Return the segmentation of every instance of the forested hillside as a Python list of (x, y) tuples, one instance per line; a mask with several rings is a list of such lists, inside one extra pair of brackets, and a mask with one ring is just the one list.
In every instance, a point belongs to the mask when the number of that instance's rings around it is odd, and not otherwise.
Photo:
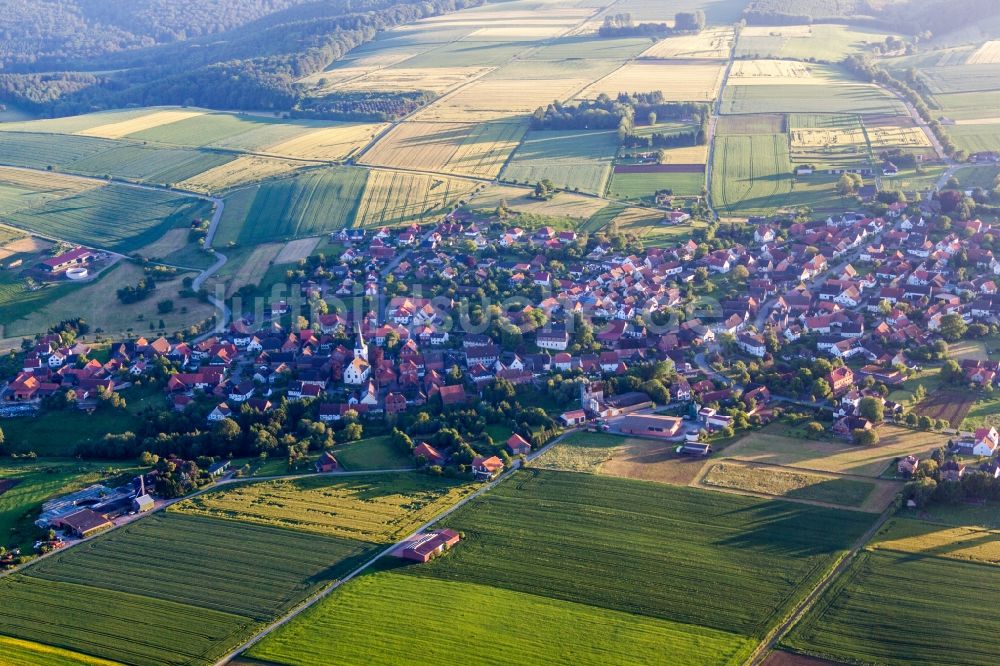
[(398, 24), (476, 4), (483, 0), (425, 0), (417, 3), (392, 0), (110, 0), (11, 0), (0, 14), (0, 100), (49, 115), (62, 115), (125, 105), (184, 104), (233, 109), (290, 109), (300, 94), (293, 84), (296, 79), (320, 70), (382, 30)]

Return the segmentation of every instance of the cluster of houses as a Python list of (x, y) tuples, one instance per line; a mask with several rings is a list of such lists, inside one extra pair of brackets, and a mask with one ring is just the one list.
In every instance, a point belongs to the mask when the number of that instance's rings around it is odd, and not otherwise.
[[(532, 231), (486, 222), (458, 210), (436, 226), (368, 232), (354, 228), (333, 235), (346, 249), (323, 279), (309, 275), (300, 288), (304, 297), (379, 293), (387, 273), (408, 284), (454, 280), (457, 297), (472, 296), (485, 280), (501, 281), (507, 293), (534, 297), (504, 312), (505, 323), (520, 329), (524, 342), (511, 349), (485, 334), (465, 332), (450, 326), (449, 304), (407, 293), (380, 300), (379, 312), (317, 314), (310, 328), (295, 330), (287, 323), (288, 302), (274, 302), (261, 321), (239, 316), (227, 329), (194, 343), (142, 338), (115, 343), (106, 362), (90, 361), (86, 344), (64, 345), (56, 335), (42, 336), (24, 356), (23, 367), (2, 392), (3, 402), (31, 403), (70, 387), (80, 408), (90, 408), (101, 391), (112, 391), (149, 372), (162, 356), (179, 370), (165, 384), (171, 405), (181, 411), (200, 393), (217, 401), (207, 419), (220, 422), (246, 406), (266, 413), (278, 397), (318, 400), (321, 421), (340, 421), (349, 411), (365, 417), (389, 417), (439, 397), (445, 407), (464, 404), (497, 377), (517, 385), (535, 383), (551, 373), (578, 372), (595, 380), (626, 373), (635, 365), (670, 359), (681, 370), (690, 370), (693, 354), (726, 335), (745, 356), (763, 359), (808, 336), (816, 354), (852, 363), (828, 376), (843, 429), (865, 428), (855, 410), (864, 393), (853, 388), (866, 376), (891, 386), (900, 384), (912, 363), (904, 352), (888, 351), (935, 341), (943, 317), (957, 313), (967, 321), (997, 322), (1000, 315), (1000, 261), (983, 241), (993, 227), (978, 220), (954, 222), (951, 232), (932, 234), (931, 224), (893, 203), (883, 218), (851, 213), (781, 228), (759, 221), (750, 241), (708, 251), (693, 240), (633, 253), (616, 251), (610, 242), (589, 243), (577, 258), (552, 261), (552, 254), (579, 243), (578, 233), (545, 227)], [(657, 331), (648, 330), (639, 315), (690, 304), (689, 291), (705, 279), (729, 279), (738, 274), (746, 286), (742, 294)], [(741, 397), (736, 391), (689, 372), (670, 385), (671, 401), (728, 404)], [(581, 398), (581, 408), (563, 414), (564, 425), (578, 425), (588, 418), (621, 412), (624, 405)], [(595, 348), (574, 352), (572, 323), (578, 315), (595, 322)], [(991, 386), (1000, 363), (963, 364), (969, 380)], [(970, 268), (966, 276), (953, 268), (959, 252)], [(458, 242), (478, 248), (471, 256), (457, 250)], [(753, 396), (763, 410), (770, 396)], [(890, 414), (898, 405), (885, 403)]]

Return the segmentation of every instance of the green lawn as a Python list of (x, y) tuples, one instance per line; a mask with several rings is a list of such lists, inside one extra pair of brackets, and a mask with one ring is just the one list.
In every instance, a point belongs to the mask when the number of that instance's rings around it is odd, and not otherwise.
[[(754, 643), (732, 633), (661, 620), (467, 582), (437, 580), (382, 571), (353, 581), (252, 648), (248, 656), (280, 664), (303, 665), (326, 663), (362, 664), (452, 663), (460, 653), (462, 664), (645, 664), (668, 648), (671, 665), (739, 664)], [(497, 641), (497, 636), (516, 631), (515, 640)], [(517, 617), (526, 619), (513, 628), (510, 619)]]
[(382, 436), (365, 439), (337, 447), (332, 451), (344, 470), (353, 471), (377, 469), (401, 469), (414, 467), (414, 461), (412, 457), (403, 453), (399, 448), (393, 445), (389, 436)]
[(442, 524), (465, 533), (465, 541), (449, 556), (412, 570), (415, 575), (490, 586), (751, 636), (762, 636), (871, 522), (871, 515), (595, 475), (531, 469), (522, 472), (448, 516)]
[(141, 422), (139, 413), (148, 407), (163, 408), (164, 402), (162, 390), (154, 386), (139, 386), (123, 390), (121, 394), (126, 402), (126, 410), (99, 410), (92, 413), (71, 409), (59, 413), (43, 412), (36, 416), (21, 417), (3, 420), (0, 424), (6, 436), (6, 446), (10, 451), (21, 452), (32, 451), (41, 456), (74, 456), (76, 444), (101, 438), (105, 433), (119, 433), (136, 430)]

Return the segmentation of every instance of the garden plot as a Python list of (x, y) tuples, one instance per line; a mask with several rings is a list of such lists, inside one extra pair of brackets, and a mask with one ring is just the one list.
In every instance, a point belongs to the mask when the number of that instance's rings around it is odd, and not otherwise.
[(659, 41), (642, 53), (640, 58), (654, 58), (663, 59), (686, 58), (726, 60), (729, 56), (734, 42), (734, 32), (732, 28), (710, 28), (695, 34), (668, 37)]
[(592, 99), (604, 94), (614, 97), (623, 92), (637, 92), (641, 93), (659, 91), (663, 93), (665, 101), (711, 101), (718, 95), (725, 69), (724, 64), (719, 62), (694, 62), (646, 60), (636, 60), (629, 63), (589, 86), (581, 93), (581, 97)]

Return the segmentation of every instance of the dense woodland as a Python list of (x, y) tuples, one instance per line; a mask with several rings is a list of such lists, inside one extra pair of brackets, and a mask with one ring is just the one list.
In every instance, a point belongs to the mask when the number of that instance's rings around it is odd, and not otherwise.
[[(0, 63), (0, 99), (46, 115), (64, 115), (127, 105), (187, 104), (214, 108), (287, 110), (300, 103), (303, 93), (293, 81), (322, 70), (355, 47), (374, 38), (379, 31), (428, 16), (481, 4), (483, 0), (426, 0), (417, 4), (390, 0), (334, 0), (330, 1), (272, 0), (142, 0), (138, 2), (82, 0), (14, 0), (0, 16)], [(88, 41), (88, 36), (101, 35), (97, 42)]]

